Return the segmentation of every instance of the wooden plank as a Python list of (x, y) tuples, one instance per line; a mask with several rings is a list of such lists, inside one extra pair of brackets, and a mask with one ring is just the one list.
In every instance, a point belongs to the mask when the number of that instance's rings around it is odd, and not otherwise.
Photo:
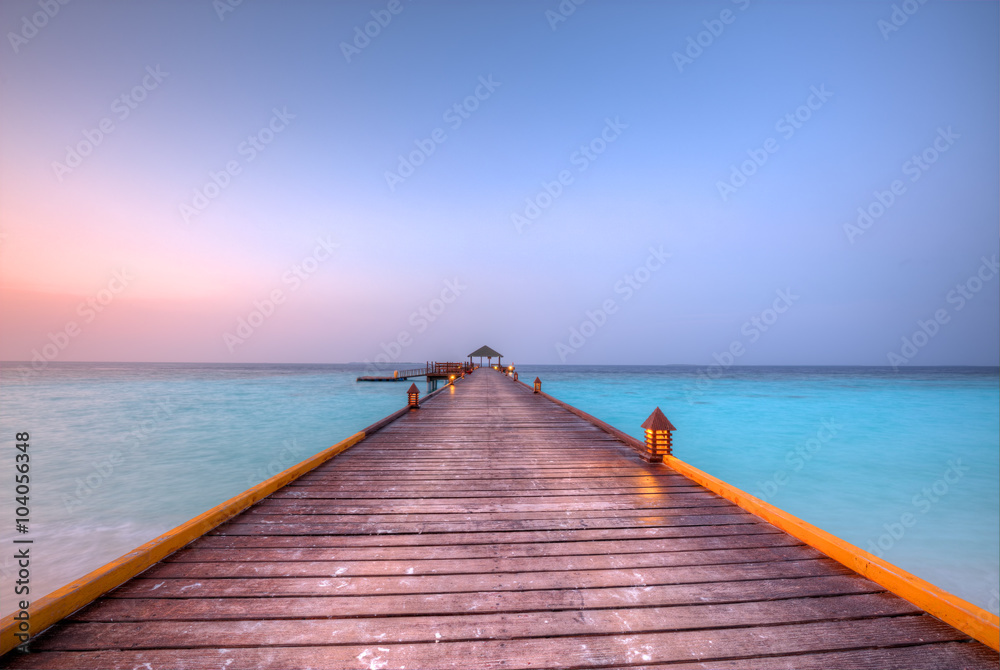
[(869, 670), (876, 669), (937, 670), (969, 667), (998, 668), (995, 657), (986, 647), (970, 647), (967, 643), (956, 642), (950, 643), (925, 644), (911, 647), (898, 647), (886, 649), (870, 648), (858, 650), (782, 655), (721, 661), (661, 664), (632, 666), (632, 670), (672, 669), (677, 670), (818, 670)]
[(142, 577), (150, 579), (195, 579), (273, 577), (344, 577), (401, 575), (456, 575), (461, 574), (543, 572), (614, 569), (619, 570), (655, 567), (674, 567), (694, 565), (722, 565), (748, 562), (755, 563), (822, 558), (822, 554), (810, 547), (797, 545), (733, 550), (664, 552), (530, 557), (505, 557), (446, 559), (423, 558), (412, 560), (364, 560), (290, 561), (283, 556), (271, 556), (269, 560), (254, 560), (244, 552), (235, 553), (224, 560), (213, 562), (163, 562), (146, 571)]
[[(557, 556), (610, 555), (625, 557), (633, 553), (679, 552), (688, 551), (703, 554), (737, 548), (742, 552), (764, 547), (803, 547), (800, 542), (784, 534), (769, 532), (755, 535), (749, 540), (744, 534), (677, 539), (665, 538), (647, 538), (620, 540), (599, 540), (532, 542), (510, 544), (492, 543), (471, 544), (335, 546), (333, 538), (320, 536), (298, 537), (259, 537), (235, 536), (213, 539), (227, 539), (228, 545), (221, 545), (206, 538), (163, 562), (229, 561), (236, 557), (243, 561), (262, 560), (307, 561), (340, 560), (376, 561), (391, 560), (507, 558)], [(315, 540), (315, 546), (306, 546), (305, 540)]]
[(315, 505), (301, 505), (297, 508), (291, 508), (285, 503), (267, 500), (258, 503), (250, 512), (250, 516), (290, 513), (336, 515), (341, 517), (341, 521), (363, 521), (365, 516), (374, 521), (437, 521), (484, 516), (496, 520), (557, 519), (620, 519), (632, 517), (648, 518), (653, 515), (723, 514), (738, 514), (762, 523), (761, 519), (718, 498), (711, 498), (699, 505), (670, 507), (668, 501), (660, 500), (660, 506), (609, 510), (604, 515), (598, 510), (566, 510), (562, 509), (536, 510), (529, 512), (475, 512), (471, 510), (463, 512), (443, 512), (437, 511), (399, 512), (392, 508), (359, 513), (351, 511), (346, 505), (328, 504), (326, 509)]
[(504, 591), (396, 595), (326, 596), (258, 598), (246, 596), (234, 598), (166, 600), (160, 599), (102, 599), (73, 615), (72, 620), (88, 622), (299, 619), (334, 617), (390, 617), (416, 615), (446, 615), (458, 612), (520, 612), (615, 608), (640, 605), (644, 607), (747, 602), (874, 593), (882, 588), (856, 575), (833, 576), (724, 582), (707, 586), (703, 584), (657, 585), (644, 587), (616, 587), (592, 589), (569, 588), (520, 592)]
[[(400, 525), (369, 523), (364, 525), (310, 523), (308, 519), (298, 515), (287, 517), (287, 523), (266, 522), (232, 523), (215, 531), (214, 535), (293, 535), (298, 536), (335, 534), (342, 537), (362, 535), (424, 535), (427, 543), (440, 543), (447, 540), (436, 539), (433, 535), (479, 535), (474, 542), (482, 543), (484, 534), (494, 535), (524, 533), (517, 530), (518, 523), (510, 524), (513, 528), (476, 528), (473, 521), (471, 528), (464, 528), (462, 523), (442, 523), (426, 522), (418, 524)], [(735, 534), (746, 535), (766, 533), (767, 528), (755, 529), (747, 528), (753, 524), (704, 524), (693, 523), (660, 527), (671, 532), (676, 536), (686, 535), (697, 536), (704, 534)], [(648, 537), (657, 526), (640, 526), (634, 523), (617, 526), (610, 529), (622, 533), (632, 530), (642, 530)], [(568, 523), (558, 528), (551, 528), (539, 532), (557, 533), (563, 531), (566, 539), (573, 539), (574, 534), (580, 535), (585, 531), (572, 529), (572, 524)], [(704, 531), (705, 527), (715, 531), (728, 528), (733, 532), (723, 533)], [(551, 541), (558, 541), (558, 536), (553, 535)], [(424, 542), (422, 538), (417, 538), (417, 542)], [(602, 525), (594, 523), (598, 528)]]
[(309, 646), (333, 643), (340, 645), (363, 645), (375, 640), (380, 643), (405, 643), (565, 637), (583, 635), (620, 634), (624, 629), (635, 633), (743, 627), (920, 614), (920, 610), (898, 598), (883, 593), (716, 605), (516, 613), (462, 614), (410, 617), (387, 617), (208, 622), (72, 623), (37, 646), (35, 651), (121, 649), (159, 649), (197, 647)]
[[(588, 512), (568, 514), (563, 510), (538, 511), (529, 513), (519, 512), (493, 512), (483, 515), (468, 512), (458, 515), (447, 513), (400, 513), (385, 511), (364, 515), (360, 514), (322, 513), (332, 521), (383, 522), (401, 522), (436, 521), (460, 519), (476, 519), (500, 521), (515, 521), (565, 519), (575, 520), (579, 519), (610, 520), (622, 519), (631, 523), (646, 519), (662, 518), (666, 516), (723, 514), (753, 523), (770, 525), (751, 514), (724, 501), (714, 500), (699, 507), (671, 508), (667, 507), (636, 509), (615, 510), (605, 515)], [(246, 519), (273, 514), (286, 514), (287, 512), (279, 507), (270, 505), (268, 501), (263, 501), (244, 513)]]
[[(558, 588), (566, 583), (567, 575), (561, 572), (489, 573), (467, 575), (418, 575), (344, 578), (333, 575), (322, 578), (306, 578), (294, 577), (275, 579), (240, 578), (226, 579), (153, 579), (142, 576), (135, 578), (106, 595), (110, 598), (201, 598), (234, 597), (250, 593), (262, 598), (285, 596), (425, 593), (546, 589)], [(848, 570), (826, 558), (761, 563), (746, 563), (718, 566), (713, 565), (615, 570), (582, 570), (571, 575), (574, 588), (593, 588), (615, 586), (638, 586), (690, 583), (714, 583), (729, 581), (846, 574)]]
[(657, 663), (739, 657), (852, 649), (860, 649), (954, 641), (965, 638), (960, 632), (925, 615), (871, 619), (715, 630), (710, 637), (699, 631), (689, 631), (536, 639), (471, 641), (410, 644), (372, 642), (362, 645), (272, 646), (80, 652), (46, 652), (16, 657), (10, 668), (131, 669), (139, 667), (216, 670), (221, 667), (348, 668), (521, 668), (526, 669), (616, 667), (646, 663)]
[(374, 535), (332, 535), (322, 532), (312, 535), (290, 534), (283, 535), (277, 528), (263, 528), (258, 524), (243, 524), (233, 523), (204, 538), (199, 546), (234, 546), (240, 537), (259, 536), (260, 546), (420, 546), (450, 544), (464, 545), (586, 541), (600, 539), (628, 539), (696, 536), (700, 537), (738, 535), (779, 534), (773, 527), (757, 524), (745, 524), (700, 526), (615, 528), (607, 529), (485, 532), (452, 533), (404, 534), (379, 533)]

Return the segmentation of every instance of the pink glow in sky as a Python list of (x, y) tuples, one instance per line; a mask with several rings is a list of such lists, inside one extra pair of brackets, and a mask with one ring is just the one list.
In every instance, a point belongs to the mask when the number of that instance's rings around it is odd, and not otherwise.
[[(341, 48), (371, 16), (368, 3), (245, 3), (220, 18), (209, 2), (69, 3), (32, 37), (0, 47), (0, 360), (29, 360), (47, 348), (60, 361), (350, 362), (372, 359), (404, 334), (413, 337), (400, 360), (453, 359), (487, 342), (518, 362), (708, 364), (786, 289), (802, 297), (739, 360), (745, 364), (887, 364), (887, 356), (935, 310), (949, 309), (950, 321), (912, 364), (998, 364), (1000, 282), (991, 274), (959, 311), (947, 296), (991, 265), (998, 252), (997, 3), (929, 3), (888, 37), (877, 26), (888, 10), (882, 3), (734, 3), (734, 23), (689, 64), (671, 57), (718, 12), (698, 3), (590, 2), (553, 28), (542, 6), (525, 3), (412, 3), (358, 54)], [(18, 31), (37, 3), (20, 0), (0, 4), (2, 32)], [(848, 231), (872, 205), (883, 208), (859, 235)], [(649, 270), (650, 249), (662, 249), (670, 258)]]

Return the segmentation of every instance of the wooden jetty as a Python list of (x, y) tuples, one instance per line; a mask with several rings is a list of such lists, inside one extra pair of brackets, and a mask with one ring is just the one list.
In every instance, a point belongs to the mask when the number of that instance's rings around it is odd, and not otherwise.
[[(635, 440), (491, 368), (482, 368), (394, 415), (35, 604), (32, 621), (40, 628), (57, 623), (30, 641), (30, 653), (10, 652), (0, 662), (6, 668), (370, 668), (998, 668), (996, 617), (680, 462), (666, 451), (661, 464), (646, 462)], [(17, 623), (5, 618), (2, 633), (3, 652), (12, 649)], [(651, 417), (650, 432), (666, 428)]]
[(425, 367), (401, 370), (394, 370), (392, 375), (367, 375), (357, 377), (356, 382), (386, 382), (401, 381), (417, 377), (426, 377), (428, 381), (448, 379), (454, 376), (460, 376), (470, 372), (476, 367), (471, 364), (448, 362), (427, 362)]

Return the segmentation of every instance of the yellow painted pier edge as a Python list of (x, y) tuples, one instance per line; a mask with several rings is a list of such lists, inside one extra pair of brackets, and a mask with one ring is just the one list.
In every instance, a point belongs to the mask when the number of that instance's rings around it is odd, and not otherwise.
[[(364, 439), (366, 432), (358, 432), (350, 437), (249, 489), (142, 545), (113, 561), (33, 602), (29, 608), (30, 623), (29, 636), (34, 636), (188, 544), (265, 497)], [(17, 639), (18, 621), (14, 619), (16, 613), (3, 617), (0, 629), (0, 656), (23, 643)]]
[(998, 616), (950, 593), (872, 554), (710, 475), (672, 456), (664, 456), (663, 464), (789, 534), (935, 617), (995, 650), (1000, 650), (1000, 629)]
[[(995, 650), (1000, 651), (1000, 617), (950, 593), (872, 554), (688, 464), (673, 456), (664, 456), (662, 464), (798, 539), (855, 572), (867, 578), (935, 617)], [(645, 443), (598, 419), (544, 392), (538, 392), (541, 396), (563, 407), (635, 448), (641, 453), (645, 451)], [(517, 381), (527, 388), (532, 389), (526, 383)]]
[[(31, 603), (28, 610), (30, 618), (29, 639), (35, 636), (180, 549), (284, 486), (319, 466), (410, 411), (407, 406), (311, 457), (256, 485), (76, 580)], [(17, 611), (0, 619), (0, 657), (23, 643), (17, 637), (19, 621), (14, 619)], [(425, 400), (442, 391), (444, 387), (425, 396)]]

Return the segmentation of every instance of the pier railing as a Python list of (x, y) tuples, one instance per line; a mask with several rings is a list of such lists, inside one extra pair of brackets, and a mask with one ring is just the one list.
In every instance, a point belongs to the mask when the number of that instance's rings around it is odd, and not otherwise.
[(400, 370), (394, 371), (393, 376), (402, 379), (412, 376), (422, 376), (426, 374), (427, 370), (425, 366), (424, 368), (416, 368), (404, 370)]
[(379, 375), (359, 376), (356, 381), (400, 381), (415, 377), (425, 376), (429, 378), (434, 377), (447, 377), (451, 375), (459, 376), (463, 373), (471, 373), (477, 366), (468, 363), (456, 362), (427, 362), (424, 367), (401, 370), (394, 370), (392, 374)]
[(444, 376), (452, 374), (460, 374), (468, 369), (468, 364), (462, 363), (447, 362), (441, 363), (436, 362), (427, 364), (427, 374), (432, 375), (439, 375)]

